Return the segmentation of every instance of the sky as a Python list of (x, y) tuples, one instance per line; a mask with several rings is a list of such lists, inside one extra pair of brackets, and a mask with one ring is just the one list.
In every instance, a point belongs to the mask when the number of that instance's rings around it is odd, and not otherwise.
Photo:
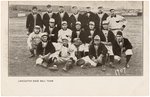
[(117, 8), (132, 9), (142, 9), (142, 2), (140, 1), (10, 1), (9, 4), (12, 5), (45, 5), (49, 4), (54, 5), (65, 5), (63, 6), (67, 5), (72, 6), (77, 6), (84, 7), (89, 6), (95, 9), (96, 8), (99, 6), (103, 6), (105, 8), (112, 8), (117, 9)]

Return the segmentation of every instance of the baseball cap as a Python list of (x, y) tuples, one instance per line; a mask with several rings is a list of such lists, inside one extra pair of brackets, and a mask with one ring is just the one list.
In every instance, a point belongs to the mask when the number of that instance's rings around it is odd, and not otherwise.
[(62, 24), (67, 24), (67, 21), (61, 21), (63, 22), (60, 24), (64, 25)]
[(51, 6), (52, 5), (47, 5), (47, 8), (50, 8)]
[(33, 28), (37, 29), (40, 29), (40, 26), (37, 25)]
[(76, 25), (81, 25), (81, 23), (82, 22), (78, 21), (77, 20)]
[(116, 35), (121, 35), (122, 36), (123, 35), (121, 31), (118, 31)]
[(54, 18), (50, 18), (49, 23), (55, 23), (55, 19)]
[(48, 33), (47, 32), (43, 32), (42, 34), (41, 32), (41, 37), (46, 36), (48, 36)]
[(109, 22), (105, 20), (105, 21), (102, 22), (103, 25), (108, 25), (109, 23)]
[(100, 40), (100, 36), (98, 35), (97, 34), (94, 38), (94, 40)]
[(94, 21), (90, 21), (89, 24), (90, 25), (95, 25), (95, 22)]

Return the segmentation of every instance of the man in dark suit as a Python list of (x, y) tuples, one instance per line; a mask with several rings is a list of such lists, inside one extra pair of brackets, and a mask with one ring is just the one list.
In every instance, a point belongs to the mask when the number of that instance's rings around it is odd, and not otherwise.
[(58, 38), (58, 33), (59, 29), (55, 26), (55, 19), (51, 18), (49, 20), (49, 26), (47, 27), (46, 28), (44, 32), (47, 32), (49, 36), (49, 37), (48, 41), (49, 40), (52, 42), (57, 42)]
[(26, 23), (26, 27), (28, 32), (27, 35), (28, 35), (33, 32), (33, 30), (35, 26), (36, 25), (41, 26), (39, 27), (43, 28), (43, 25), (42, 20), (40, 15), (37, 11), (37, 7), (35, 5), (32, 9), (32, 13), (30, 13), (27, 17)]
[(122, 32), (120, 31), (118, 31), (116, 35), (116, 40), (113, 45), (114, 59), (120, 62), (121, 61), (121, 57), (122, 53), (125, 53), (126, 57), (126, 62), (125, 67), (128, 68), (129, 68), (129, 66), (128, 62), (129, 62), (132, 55), (133, 55), (132, 48), (133, 48), (130, 42), (127, 38), (124, 38)]
[(37, 49), (36, 51), (39, 58), (37, 58), (36, 63), (36, 65), (40, 65), (45, 67), (49, 66), (52, 61), (49, 57), (51, 54), (55, 53), (55, 51), (56, 51), (54, 46), (51, 41), (48, 41), (48, 35), (45, 31), (43, 34), (42, 32), (41, 39), (42, 41), (38, 44)]
[(104, 20), (106, 21), (103, 21), (102, 25), (102, 29), (100, 33), (101, 42), (104, 44), (108, 51), (108, 57), (106, 57), (110, 59), (109, 64), (110, 67), (114, 68), (115, 66), (113, 64), (114, 60), (114, 56), (113, 49), (112, 49), (114, 41), (115, 41), (115, 37), (112, 31), (110, 30), (108, 30), (108, 21)]
[(62, 21), (67, 21), (68, 25), (69, 23), (69, 17), (68, 13), (64, 11), (64, 7), (63, 6), (59, 6), (59, 11), (56, 15), (56, 22), (58, 29), (61, 29), (61, 25)]
[(107, 19), (108, 15), (108, 14), (103, 12), (103, 7), (101, 6), (99, 7), (98, 8), (98, 12), (96, 14), (96, 18), (95, 16), (96, 22), (96, 28), (100, 30), (102, 29), (102, 22)]
[(91, 7), (86, 7), (86, 12), (87, 13), (83, 14), (83, 26), (85, 30), (88, 28), (88, 25), (90, 21), (92, 21), (96, 22), (95, 15), (92, 11), (91, 13)]
[(43, 16), (43, 23), (45, 27), (45, 28), (49, 27), (49, 22), (50, 18), (52, 18), (56, 19), (56, 15), (52, 10), (52, 9), (51, 5), (47, 5), (47, 11)]
[(83, 44), (84, 42), (85, 44), (85, 33), (81, 28), (81, 24), (82, 26), (81, 22), (77, 21), (79, 22), (76, 22), (75, 26), (75, 30), (73, 30), (72, 35), (72, 43), (75, 38), (79, 38)]
[(70, 29), (75, 30), (75, 26), (77, 21), (81, 22), (82, 25), (82, 16), (79, 12), (79, 8), (78, 10), (77, 6), (73, 6), (72, 9), (73, 13), (70, 17), (70, 26), (69, 24)]
[(85, 41), (86, 43), (91, 44), (93, 41), (93, 37), (94, 39), (95, 35), (101, 35), (98, 33), (100, 33), (98, 29), (95, 28), (95, 22), (94, 21), (90, 21), (88, 27), (85, 31), (86, 35), (85, 33), (85, 39), (86, 37)]

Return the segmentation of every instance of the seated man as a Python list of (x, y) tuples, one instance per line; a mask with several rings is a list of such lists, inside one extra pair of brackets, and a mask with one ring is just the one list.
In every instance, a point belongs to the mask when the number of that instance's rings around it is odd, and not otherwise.
[(57, 66), (60, 64), (65, 64), (65, 66), (63, 68), (64, 71), (67, 71), (73, 67), (73, 65), (77, 59), (75, 55), (74, 48), (71, 44), (70, 42), (69, 44), (69, 37), (67, 37), (63, 36), (62, 39), (62, 41), (60, 49), (49, 57), (52, 58), (53, 62), (53, 64), (56, 64), (51, 67), (48, 68), (51, 70), (58, 70)]
[(129, 66), (128, 62), (129, 62), (131, 57), (133, 54), (132, 50), (132, 46), (130, 42), (127, 38), (124, 38), (122, 32), (120, 31), (118, 31), (116, 35), (116, 41), (114, 43), (113, 50), (115, 57), (114, 55), (114, 59), (120, 62), (122, 53), (124, 52), (126, 56), (126, 63), (125, 67), (128, 68), (129, 68)]
[(36, 60), (36, 65), (40, 65), (46, 67), (50, 65), (51, 60), (49, 58), (50, 55), (55, 52), (55, 48), (50, 40), (49, 42), (48, 39), (48, 34), (44, 32), (45, 33), (41, 33), (42, 35), (41, 34), (41, 39), (42, 41), (38, 44), (37, 49), (37, 51), (36, 51), (39, 58)]
[(35, 51), (37, 47), (37, 46), (41, 41), (41, 35), (40, 26), (35, 26), (34, 30), (29, 36), (27, 40), (27, 44), (31, 54), (30, 58), (35, 56)]
[(75, 53), (76, 58), (79, 59), (83, 57), (84, 55), (84, 45), (82, 45), (82, 43), (80, 39), (78, 38), (74, 38), (73, 45), (72, 43), (73, 49)]
[(67, 29), (68, 25), (68, 23), (66, 21), (62, 21), (62, 27), (58, 32), (58, 42), (61, 43), (62, 41), (62, 37), (66, 36), (66, 38), (67, 36), (69, 40), (67, 41), (71, 42), (72, 36), (72, 29), (71, 31), (68, 27)]
[(107, 21), (103, 21), (102, 24), (102, 29), (100, 33), (101, 41), (105, 46), (107, 48), (108, 52), (108, 58), (110, 59), (109, 64), (110, 67), (114, 68), (113, 61), (114, 63), (114, 56), (112, 48), (113, 44), (114, 40), (115, 42), (115, 37), (112, 31), (108, 30), (108, 22)]
[(90, 45), (89, 50), (89, 56), (83, 57), (82, 60), (86, 61), (84, 62), (80, 62), (82, 63), (86, 63), (81, 66), (83, 68), (87, 66), (87, 63), (89, 66), (89, 63), (92, 67), (96, 67), (98, 65), (102, 65), (102, 71), (103, 71), (107, 70), (105, 68), (105, 61), (106, 57), (107, 49), (104, 44), (102, 44), (99, 36), (97, 34), (94, 38), (94, 42)]
[(95, 22), (94, 21), (90, 21), (89, 24), (88, 28), (89, 27), (90, 28), (86, 29), (85, 34), (84, 38), (85, 36), (85, 56), (87, 56), (89, 51), (89, 45), (92, 44), (93, 40), (95, 36), (95, 35), (99, 35), (99, 33), (100, 33), (98, 29), (95, 28)]
[(52, 42), (57, 42), (58, 38), (58, 29), (55, 24), (55, 19), (51, 18), (50, 18), (49, 22), (49, 26), (47, 27), (46, 28), (44, 32), (47, 32), (49, 36), (49, 40)]
[(81, 28), (81, 24), (82, 26), (81, 22), (77, 21), (75, 24), (75, 28), (72, 33), (72, 43), (74, 39), (75, 38), (79, 38), (83, 44), (84, 42), (85, 44), (85, 33)]

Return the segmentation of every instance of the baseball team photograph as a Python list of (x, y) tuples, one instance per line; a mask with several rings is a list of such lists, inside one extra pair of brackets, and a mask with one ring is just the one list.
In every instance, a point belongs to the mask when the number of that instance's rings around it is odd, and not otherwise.
[(143, 1), (60, 1), (62, 2), (56, 1), (9, 1), (8, 16), (9, 21), (8, 26), (8, 37), (9, 41), (8, 50), (8, 75), (11, 76), (142, 76), (143, 74)]

